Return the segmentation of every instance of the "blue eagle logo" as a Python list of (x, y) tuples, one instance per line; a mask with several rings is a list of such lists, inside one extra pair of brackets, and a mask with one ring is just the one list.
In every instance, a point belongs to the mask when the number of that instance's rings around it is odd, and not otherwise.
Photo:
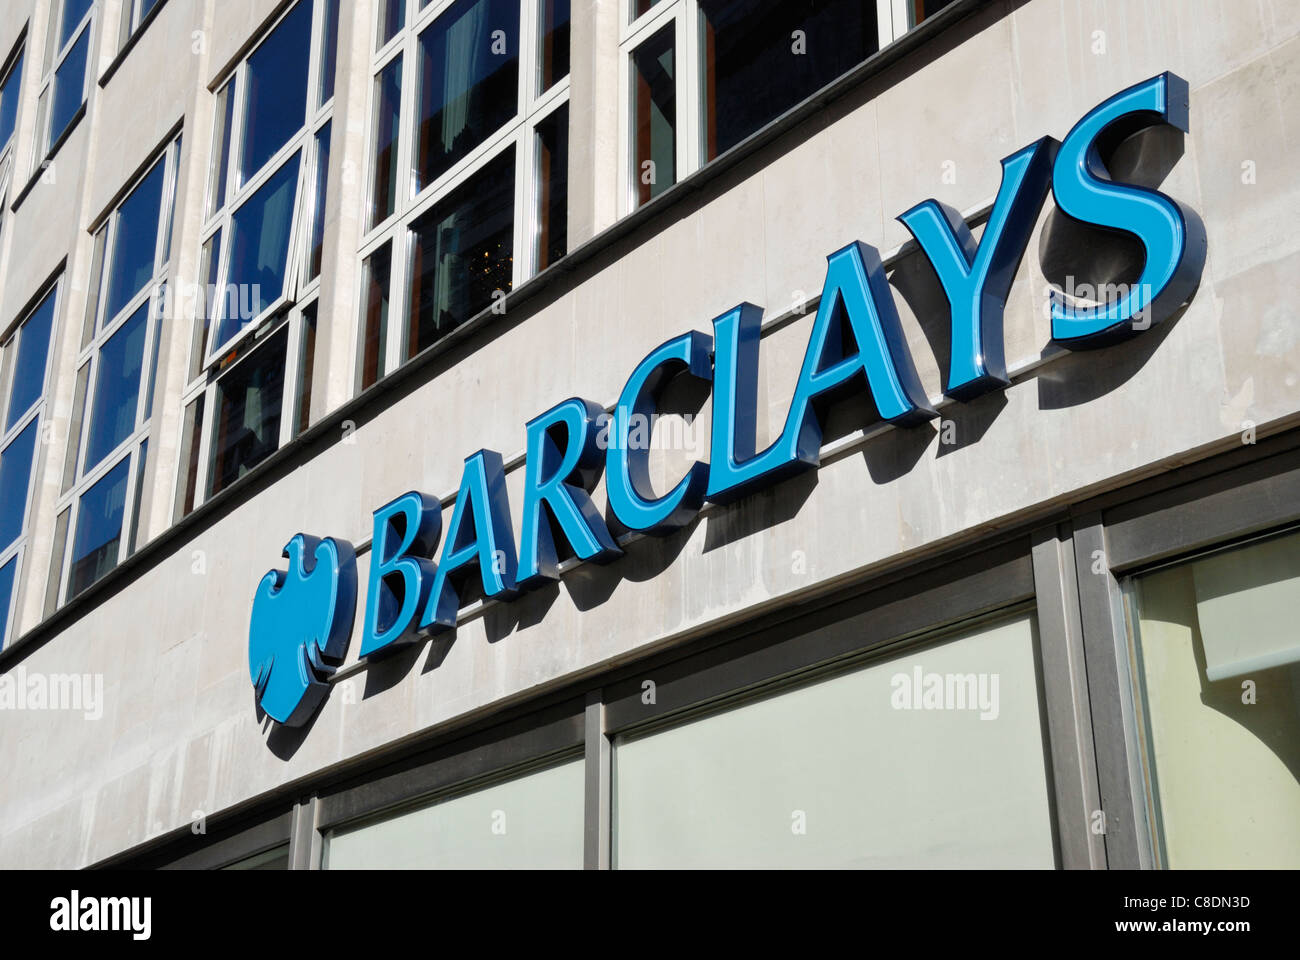
[(284, 547), (283, 556), (289, 560), (288, 571), (271, 570), (263, 577), (255, 593), (249, 635), (249, 671), (260, 707), (276, 722), (289, 726), (302, 726), (328, 694), (329, 678), (346, 653), (355, 616), (357, 585), (355, 550), (349, 542), (332, 538), (322, 539), (299, 533)]

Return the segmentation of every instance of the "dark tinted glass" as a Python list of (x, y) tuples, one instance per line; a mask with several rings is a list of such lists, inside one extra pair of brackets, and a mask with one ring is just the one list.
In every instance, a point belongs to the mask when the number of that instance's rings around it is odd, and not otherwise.
[(643, 203), (658, 195), (674, 183), (676, 178), (676, 145), (675, 112), (676, 79), (673, 27), (671, 23), (633, 52), (635, 126), (634, 130), (635, 158), (634, 176), (637, 187), (638, 202)]
[(138, 408), (150, 303), (146, 301), (100, 349), (99, 360), (86, 453), (85, 471), (90, 471), (134, 432)]
[(377, 0), (379, 15), (377, 42), (377, 48), (381, 47), (401, 30), (405, 22), (405, 9), (407, 0)]
[(404, 356), (413, 356), (492, 303), (494, 292), (511, 290), (513, 247), (514, 150), (507, 150), (413, 223), (411, 310)]
[(311, 242), (309, 252), (309, 279), (320, 275), (323, 252), (324, 216), (331, 143), (331, 124), (327, 123), (317, 135), (316, 167), (313, 200)]
[(295, 437), (306, 431), (310, 425), (310, 400), (313, 383), (314, 359), (317, 325), (318, 302), (314, 302), (302, 310), (302, 330), (298, 374), (297, 415), (293, 430)]
[(248, 59), (247, 112), (245, 116), (241, 171), (242, 182), (250, 179), (305, 123), (311, 38), (312, 6), (310, 0), (301, 0)]
[(104, 323), (109, 323), (148, 282), (154, 274), (160, 214), (165, 176), (165, 160), (160, 160), (129, 196), (119, 210), (111, 260)]
[(567, 103), (537, 125), (538, 149), (539, 205), (538, 270), (544, 269), (567, 253), (568, 177), (568, 108)]
[(83, 102), (83, 93), (90, 35), (90, 30), (83, 32), (56, 72), (53, 87), (53, 99), (50, 124), (49, 145), (54, 145), (68, 128)]
[(384, 361), (386, 350), (390, 295), (391, 263), (391, 243), (387, 243), (365, 261), (365, 271), (363, 309), (363, 337), (361, 367), (361, 388), (365, 389), (375, 383), (384, 372)]
[(460, 0), (420, 35), (420, 106), (416, 169), (418, 190), (433, 182), (517, 113), (519, 0)]
[(288, 331), (285, 326), (218, 381), (216, 393), (216, 429), (209, 482), (209, 495), (223, 490), (273, 453), (278, 447), (281, 416)]
[(21, 534), (28, 493), (32, 463), (38, 429), (38, 420), (33, 420), (9, 445), (0, 455), (0, 550), (6, 549)]
[(24, 55), (20, 53), (0, 88), (0, 149), (7, 143), (14, 130), (20, 89)]
[(542, 0), (542, 35), (540, 57), (540, 93), (547, 90), (570, 73), (570, 0)]
[(320, 66), (320, 93), (318, 105), (323, 105), (333, 97), (335, 88), (335, 75), (337, 67), (337, 52), (339, 25), (339, 0), (324, 0), (324, 33)]
[(300, 153), (294, 155), (233, 215), (228, 286), (222, 293), (218, 345), (225, 343), (283, 294), (286, 277), (288, 249), (299, 170)]
[(376, 80), (376, 109), (374, 137), (375, 163), (370, 226), (381, 222), (395, 211), (397, 183), (397, 149), (400, 121), (400, 108), (402, 77), (402, 60), (399, 56), (385, 68)]
[(73, 546), (72, 563), (69, 574), (68, 597), (70, 599), (85, 590), (117, 565), (131, 458), (125, 456), (122, 461), (110, 471), (81, 497)]
[(713, 159), (874, 53), (879, 46), (874, 4), (848, 0), (701, 0), (705, 159)]
[(12, 428), (40, 397), (43, 389), (55, 309), (56, 291), (52, 290), (21, 327), (19, 335), (18, 352), (13, 377), (5, 429)]
[(236, 96), (236, 82), (232, 79), (218, 94), (218, 101), (215, 140), (220, 146), (212, 168), (207, 215), (210, 216), (225, 205), (230, 163), (230, 152), (231, 134)]
[(4, 646), (8, 639), (7, 630), (8, 618), (11, 602), (17, 561), (17, 557), (13, 558), (0, 569), (0, 649)]
[(918, 24), (927, 18), (932, 16), (951, 4), (955, 0), (912, 0), (912, 25)]

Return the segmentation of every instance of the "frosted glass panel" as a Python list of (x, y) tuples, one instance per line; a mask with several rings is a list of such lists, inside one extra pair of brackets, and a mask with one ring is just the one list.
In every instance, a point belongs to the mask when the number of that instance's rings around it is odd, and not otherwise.
[(426, 868), (449, 869), (581, 869), (583, 863), (584, 768), (581, 758), (356, 828), (334, 833), (329, 840), (326, 865), (330, 869), (403, 869)]
[[(1300, 868), (1300, 663), (1270, 663), (1250, 651), (1268, 648), (1259, 638), (1286, 638), (1277, 625), (1288, 613), (1291, 624), (1300, 619), (1300, 599), (1286, 587), (1287, 573), (1300, 549), (1300, 537), (1293, 536), (1249, 546), (1143, 576), (1136, 581), (1138, 661), (1155, 816), (1164, 865), (1175, 868)], [(1225, 679), (1215, 680), (1208, 672), (1216, 664), (1224, 669)]]
[(1026, 615), (871, 664), (858, 670), (781, 693), (637, 739), (615, 742), (615, 842), (617, 865), (622, 868), (1054, 867), (1055, 858), (1034, 654), (1036, 641), (1033, 617)]

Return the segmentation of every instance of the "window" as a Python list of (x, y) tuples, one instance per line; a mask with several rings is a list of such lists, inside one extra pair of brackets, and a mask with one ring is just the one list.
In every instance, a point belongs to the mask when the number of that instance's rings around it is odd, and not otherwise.
[(69, 517), (52, 555), (50, 587), (55, 603), (73, 599), (134, 551), (141, 525), (139, 496), (127, 493), (141, 490), (146, 469), (158, 351), (169, 272), (171, 226), (182, 141), (176, 136), (151, 163), (95, 233), (95, 243), (62, 486), (58, 512)]
[(56, 282), (35, 307), (0, 346), (0, 410), (3, 414), (0, 433), (0, 647), (8, 642), (13, 618), (12, 597), (24, 552), (33, 478), (47, 390), (55, 323), (60, 300), (61, 283)]
[(0, 73), (0, 165), (6, 162), (16, 125), (16, 121), (21, 89), (22, 72), (24, 59), (22, 39), (16, 49)]
[(332, 832), (328, 840), (325, 866), (329, 869), (579, 869), (583, 866), (584, 762), (579, 758), (435, 801), (408, 811)]
[(741, 142), (860, 63), (948, 3), (943, 0), (799, 0), (627, 0), (619, 50), (626, 65), (621, 82), (625, 83), (626, 209), (639, 207)]
[(482, 311), (567, 252), (569, 3), (564, 0), (398, 0), (378, 4), (372, 85), (367, 230), (360, 254), (364, 274), (356, 367), (358, 385), (362, 390)]
[[(972, 629), (817, 680), (645, 734), (621, 736), (614, 741), (614, 860), (621, 868), (937, 868), (978, 867), (1052, 868), (1055, 864), (1053, 821), (1035, 661), (1037, 638), (1032, 614)], [(940, 678), (939, 694), (929, 703), (932, 676)]]
[(209, 169), (200, 265), (205, 291), (197, 298), (188, 381), (184, 396), (183, 456), (175, 501), (176, 519), (227, 487), (308, 426), (310, 406), (301, 393), (310, 390), (317, 307), (323, 263), (340, 0), (298, 0), (283, 13), (218, 90), (213, 153)]
[(1300, 615), (1300, 533), (1292, 532), (1149, 572), (1131, 580), (1127, 597), (1136, 663), (1135, 683), (1141, 708), (1148, 803), (1159, 864), (1174, 868), (1295, 868), (1300, 865), (1300, 639), (1293, 628)]
[(89, 68), (96, 5), (94, 0), (52, 0), (51, 19), (46, 48), (43, 74), (38, 101), (37, 133), (34, 148), (33, 167), (38, 167), (68, 131), (84, 104), (90, 80)]
[(163, 0), (121, 0), (121, 25), (119, 35), (119, 49), (123, 48), (130, 39), (139, 29), (149, 15), (162, 4)]

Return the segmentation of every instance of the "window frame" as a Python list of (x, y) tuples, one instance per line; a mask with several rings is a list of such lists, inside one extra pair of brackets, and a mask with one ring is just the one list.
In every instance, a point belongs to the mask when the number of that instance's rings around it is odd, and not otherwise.
[(16, 75), (17, 79), (14, 129), (6, 140), (0, 143), (0, 206), (6, 202), (7, 190), (13, 166), (13, 156), (16, 151), (15, 145), (18, 138), (19, 120), (22, 105), (24, 78), (23, 74), (27, 65), (27, 25), (20, 30), (17, 40), (0, 66), (0, 90)]
[[(96, 254), (82, 335), (73, 369), (77, 382), (60, 491), (54, 510), (56, 518), (68, 509), (69, 519), (61, 542), (56, 541), (51, 556), (51, 582), (56, 609), (74, 598), (68, 594), (72, 563), (83, 497), (127, 458), (130, 462), (116, 567), (135, 551), (141, 530), (136, 491), (147, 471), (147, 454), (153, 418), (150, 399), (157, 403), (156, 386), (165, 302), (170, 297), (171, 255), (183, 133), (177, 127), (122, 192), (119, 199), (92, 231)], [(130, 434), (87, 470), (87, 458), (104, 347), (143, 309), (147, 311), (135, 416)], [(113, 274), (113, 257), (122, 209), (141, 185), (162, 164), (163, 177), (153, 267), (149, 280), (112, 316), (107, 316), (107, 296)], [(86, 374), (83, 393), (80, 380), (83, 368)]]
[[(515, 150), (512, 290), (538, 274), (541, 188), (538, 179), (540, 157), (536, 129), (570, 101), (571, 71), (539, 93), (544, 0), (516, 0), (520, 9), (519, 63), (515, 115), (418, 192), (414, 190), (421, 71), (419, 67), (420, 36), (459, 0), (434, 0), (421, 9), (418, 0), (405, 0), (405, 25), (386, 43), (376, 49), (382, 10), (377, 3), (370, 19), (371, 55), (366, 106), (366, 169), (361, 212), (363, 232), (357, 255), (358, 275), (364, 275), (366, 261), (391, 241), (387, 329), (381, 335), (385, 344), (376, 384), (414, 358), (403, 356), (411, 286), (414, 222), (508, 150)], [(393, 213), (371, 225), (371, 206), (378, 169), (375, 147), (379, 77), (398, 58), (402, 60), (398, 119), (396, 196)], [(355, 394), (362, 392), (366, 332), (365, 325), (366, 283), (360, 283), (350, 313), (357, 325), (351, 369)]]
[[(9, 430), (3, 428), (4, 420), (0, 420), (0, 457), (23, 432), (34, 425), (39, 439), (45, 427), (45, 417), (49, 394), (54, 378), (54, 361), (60, 328), (59, 324), (65, 292), (64, 272), (61, 266), (55, 276), (42, 285), (20, 314), (20, 319), (9, 328), (0, 339), (0, 415), (7, 419), (13, 381), (13, 366), (16, 362), (24, 326), (49, 297), (53, 297), (53, 311), (43, 379), (39, 396)], [(34, 448), (28, 477), (19, 533), (13, 542), (0, 549), (0, 568), (15, 559), (14, 577), (7, 618), (0, 625), (0, 649), (6, 649), (15, 638), (11, 629), (18, 621), (15, 599), (19, 596), (23, 573), (23, 563), (31, 533), (32, 511), (36, 495), (35, 485), (41, 461), (42, 444), (37, 443)]]
[[(220, 382), (287, 325), (288, 335), (278, 448), (299, 435), (299, 386), (309, 359), (302, 354), (308, 336), (302, 316), (319, 308), (323, 271), (310, 277), (310, 247), (315, 219), (324, 213), (314, 209), (317, 173), (321, 165), (320, 134), (330, 128), (330, 158), (339, 150), (338, 132), (332, 127), (339, 85), (326, 100), (322, 69), (329, 0), (297, 0), (312, 4), (311, 41), (308, 57), (307, 104), (303, 125), (246, 181), (239, 183), (240, 161), (248, 103), (248, 62), (297, 6), (290, 3), (266, 26), (237, 64), (209, 88), (215, 103), (211, 152), (206, 170), (199, 264), (206, 264), (202, 253), (216, 236), (218, 265), (214, 289), (225, 292), (229, 277), (233, 219), (262, 187), (298, 155), (299, 162), (286, 259), (284, 291), (227, 341), (217, 344), (220, 311), (208, 309), (208, 273), (199, 278), (198, 288), (204, 291), (196, 306), (185, 386), (180, 397), (180, 438), (184, 447), (190, 406), (202, 397), (203, 403), (190, 442), (197, 445), (198, 462), (193, 491), (189, 490), (188, 461), (178, 464), (171, 496), (174, 523), (223, 491), (209, 493), (215, 435), (219, 427), (217, 401)], [(223, 204), (212, 209), (223, 151), (227, 151)], [(234, 90), (234, 103), (228, 131), (223, 129), (222, 91)], [(327, 167), (326, 205), (330, 195)]]
[(87, 35), (87, 51), (85, 68), (83, 72), (79, 113), (86, 108), (95, 70), (97, 47), (96, 31), (99, 14), (100, 0), (93, 0), (84, 16), (63, 46), (55, 48), (56, 38), (63, 27), (62, 20), (68, 0), (56, 0), (51, 4), (41, 80), (37, 88), (38, 111), (31, 167), (33, 174), (49, 160), (63, 139), (76, 125), (76, 112), (65, 129), (55, 136), (52, 127), (52, 109), (55, 96), (55, 76), (83, 35)]
[[(634, 52), (666, 26), (672, 24), (675, 64), (676, 125), (674, 130), (677, 173), (673, 186), (720, 159), (706, 160), (703, 128), (701, 25), (703, 17), (700, 0), (661, 0), (640, 16), (635, 15), (635, 0), (619, 0), (619, 121), (618, 125), (619, 161), (618, 217), (625, 217), (644, 205), (637, 197), (638, 175), (634, 142), (635, 76)], [(913, 0), (875, 0), (878, 34), (877, 55), (914, 28)], [(738, 149), (760, 130), (756, 130), (731, 149)]]

